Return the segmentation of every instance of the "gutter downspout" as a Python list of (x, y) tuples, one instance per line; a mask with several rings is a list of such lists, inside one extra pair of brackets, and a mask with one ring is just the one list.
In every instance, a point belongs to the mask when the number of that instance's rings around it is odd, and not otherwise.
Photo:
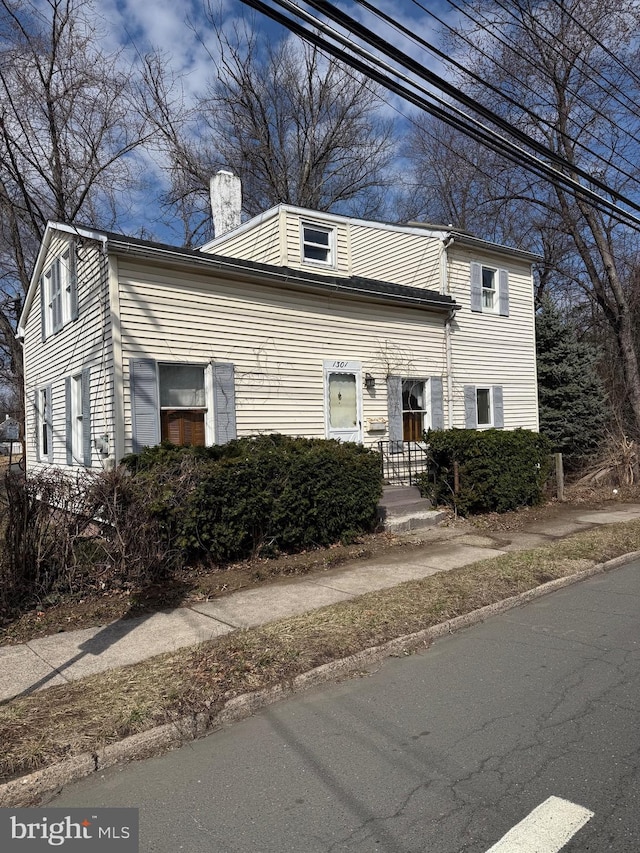
[[(447, 316), (444, 323), (446, 370), (447, 384), (447, 414), (448, 428), (452, 430), (454, 422), (453, 399), (453, 379), (452, 372), (453, 366), (451, 332), (451, 323), (455, 315), (455, 308)], [(454, 237), (450, 235), (443, 239), (442, 268), (442, 291), (443, 295), (449, 295), (449, 275), (447, 249), (454, 243)]]

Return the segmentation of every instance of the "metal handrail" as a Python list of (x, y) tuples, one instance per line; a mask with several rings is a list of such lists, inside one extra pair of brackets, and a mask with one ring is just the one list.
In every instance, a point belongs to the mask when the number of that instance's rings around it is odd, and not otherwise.
[(425, 442), (405, 441), (378, 441), (378, 447), (381, 457), (382, 476), (384, 481), (390, 484), (405, 484), (414, 485), (417, 475), (423, 473), (428, 469), (429, 457), (429, 448)]

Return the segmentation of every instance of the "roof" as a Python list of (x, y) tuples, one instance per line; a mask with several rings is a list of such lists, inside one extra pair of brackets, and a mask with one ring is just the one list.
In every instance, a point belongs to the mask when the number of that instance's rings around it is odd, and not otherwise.
[(271, 285), (346, 296), (421, 308), (439, 313), (449, 314), (460, 307), (452, 298), (429, 289), (401, 285), (380, 280), (355, 276), (347, 277), (326, 275), (206, 253), (198, 249), (186, 249), (106, 231), (50, 222), (47, 227), (31, 280), (18, 328), (18, 336), (23, 336), (29, 312), (37, 291), (38, 283), (53, 233), (61, 231), (80, 237), (101, 242), (108, 253), (138, 257), (153, 262), (186, 265), (228, 277)]

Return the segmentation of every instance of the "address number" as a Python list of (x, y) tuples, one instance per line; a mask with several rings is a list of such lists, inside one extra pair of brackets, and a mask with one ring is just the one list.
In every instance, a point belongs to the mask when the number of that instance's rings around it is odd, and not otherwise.
[(349, 362), (347, 361), (334, 361), (332, 366), (334, 367), (332, 368), (344, 368), (348, 366)]

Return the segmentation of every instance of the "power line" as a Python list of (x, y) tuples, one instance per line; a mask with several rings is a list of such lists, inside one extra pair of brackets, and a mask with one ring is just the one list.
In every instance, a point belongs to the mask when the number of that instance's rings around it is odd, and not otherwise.
[[(497, 42), (517, 57), (521, 56), (521, 50), (513, 40), (496, 34), (495, 29), (490, 30), (477, 18), (452, 0), (447, 0), (448, 4), (466, 17), (482, 31), (490, 35), (493, 40)], [(470, 46), (474, 51), (490, 61), (498, 68), (510, 75), (512, 74), (500, 61), (475, 44), (469, 39), (443, 21), (444, 26), (459, 40)], [(611, 125), (611, 117), (607, 115), (593, 103), (585, 99), (580, 92), (573, 88), (568, 81), (563, 89), (587, 108), (606, 122)], [(594, 84), (605, 94), (611, 97), (610, 89), (623, 94), (611, 81), (606, 80), (610, 88), (606, 89), (595, 79), (583, 71), (585, 78)], [(636, 181), (636, 176), (626, 172), (605, 158), (600, 158), (609, 166)], [(524, 79), (518, 78), (518, 84), (538, 98), (540, 93), (535, 91)], [(553, 86), (554, 80), (552, 75), (544, 66), (540, 66), (538, 70)], [(636, 143), (636, 137), (624, 127), (618, 125), (616, 129), (629, 138), (632, 142)], [(635, 170), (636, 164), (618, 151), (616, 156)], [(433, 14), (418, 0), (412, 0), (413, 3), (428, 14)], [(613, 99), (617, 102), (627, 111), (629, 106), (613, 95)], [(595, 141), (606, 147), (604, 143), (591, 131)], [(564, 48), (568, 46), (560, 39), (551, 34)], [(573, 140), (574, 144), (581, 144), (570, 135), (562, 134), (566, 137)], [(486, 23), (491, 23), (486, 16), (482, 16), (482, 20)], [(552, 48), (558, 56), (563, 56), (559, 50)]]
[[(640, 225), (640, 218), (582, 184), (571, 175), (582, 171), (555, 153), (545, 150), (551, 158), (569, 170), (568, 174), (549, 164), (497, 133), (407, 77), (358, 45), (351, 39), (343, 36), (289, 0), (275, 0), (276, 5), (312, 25), (314, 30), (283, 14), (260, 0), (241, 0), (247, 5), (263, 13), (308, 41), (339, 59), (421, 109), (430, 113), (461, 132), (473, 138), (532, 173), (589, 201), (596, 210), (613, 216), (619, 221), (628, 223), (637, 229)], [(618, 198), (634, 209), (640, 210), (636, 203), (586, 173), (582, 172), (587, 180), (599, 185), (609, 194)], [(365, 63), (326, 39), (320, 33), (327, 35), (367, 59)], [(362, 30), (356, 21), (351, 20), (358, 30)], [(401, 59), (406, 60), (403, 54), (393, 49), (393, 53), (400, 53)], [(375, 36), (374, 41), (385, 42)], [(440, 104), (429, 102), (428, 97)], [(330, 5), (309, 3), (325, 7)], [(499, 120), (511, 130), (511, 126)]]
[[(557, 129), (552, 122), (543, 118), (531, 109), (463, 65), (385, 13), (375, 8), (366, 0), (355, 0), (355, 2), (395, 29), (403, 35), (409, 37), (412, 41), (459, 70), (515, 107), (521, 112), (527, 115), (536, 122), (557, 132), (569, 142), (578, 147), (611, 168), (611, 162), (588, 146), (563, 131)], [(637, 171), (634, 175), (615, 165), (616, 170), (625, 177), (633, 181), (638, 181)], [(636, 164), (621, 156), (624, 161), (635, 168)], [(414, 1), (420, 8), (424, 8), (421, 4)], [(526, 87), (533, 93), (532, 88)], [(488, 55), (481, 51), (486, 56)]]

